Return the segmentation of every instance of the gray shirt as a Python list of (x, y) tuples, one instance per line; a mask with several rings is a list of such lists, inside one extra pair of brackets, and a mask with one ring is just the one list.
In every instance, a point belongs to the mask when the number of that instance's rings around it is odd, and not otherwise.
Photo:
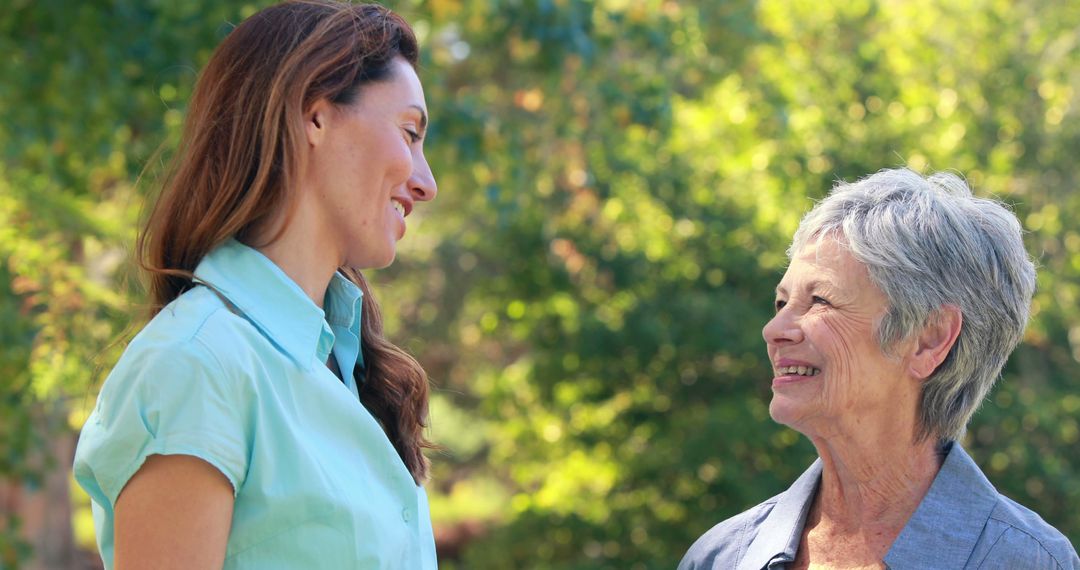
[[(886, 567), (898, 570), (941, 569), (1027, 569), (1080, 570), (1080, 559), (1067, 538), (1033, 512), (997, 492), (975, 463), (959, 444), (953, 443), (946, 450), (947, 455), (927, 494), (890, 548), (884, 559)], [(805, 521), (820, 480), (822, 466), (819, 458), (787, 491), (715, 526), (695, 542), (678, 566), (679, 570), (783, 570), (795, 558)]]

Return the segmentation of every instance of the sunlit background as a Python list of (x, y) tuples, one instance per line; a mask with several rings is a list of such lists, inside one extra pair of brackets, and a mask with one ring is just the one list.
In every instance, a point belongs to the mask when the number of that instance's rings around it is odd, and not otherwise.
[[(441, 188), (438, 200), (419, 209), (392, 268), (371, 274), (395, 339), (420, 358), (433, 380), (432, 437), (445, 448), (433, 456), (432, 511), (443, 569), (672, 569), (693, 540), (711, 525), (786, 488), (814, 457), (805, 439), (768, 419), (769, 373), (760, 334), (798, 217), (838, 179), (850, 180), (885, 167), (960, 171), (976, 189), (1014, 204), (1041, 269), (1033, 322), (1000, 383), (974, 420), (964, 443), (995, 485), (1080, 542), (1080, 193), (1080, 4), (1074, 0), (758, 0), (681, 2), (672, 0), (407, 0), (388, 4), (412, 22), (423, 45), (423, 79), (433, 122), (427, 151)], [(232, 26), (267, 3), (213, 0), (4, 0), (0, 6), (0, 444), (0, 568), (93, 568), (98, 565), (88, 500), (69, 475), (75, 437), (130, 328), (139, 326), (145, 300), (130, 255), (145, 200), (175, 144), (196, 74)]]

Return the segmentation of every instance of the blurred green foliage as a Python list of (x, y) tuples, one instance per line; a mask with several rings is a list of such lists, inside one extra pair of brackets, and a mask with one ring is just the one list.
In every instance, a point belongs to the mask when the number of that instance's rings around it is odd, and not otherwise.
[[(443, 565), (448, 568), (669, 568), (709, 526), (784, 489), (811, 461), (814, 451), (801, 437), (768, 419), (768, 369), (760, 334), (797, 220), (834, 182), (905, 164), (920, 170), (958, 169), (978, 191), (1014, 203), (1040, 265), (1039, 289), (1027, 338), (970, 428), (967, 445), (997, 487), (1080, 542), (1080, 381), (1073, 372), (1080, 358), (1080, 160), (1080, 5), (1071, 0), (778, 0), (707, 2), (664, 0), (403, 0), (389, 3), (415, 25), (424, 47), (423, 78), (433, 122), (427, 152), (442, 189), (437, 202), (419, 210), (394, 266), (373, 276), (395, 337), (421, 358), (436, 384), (432, 413), (434, 436), (447, 449), (436, 458), (431, 504), (438, 529), (470, 528), (472, 538)], [(28, 427), (36, 410), (59, 410), (78, 428), (104, 370), (119, 354), (118, 335), (138, 320), (142, 299), (128, 254), (144, 201), (176, 136), (197, 71), (230, 27), (266, 2), (122, 0), (9, 0), (0, 14), (0, 476), (33, 481), (50, 464), (35, 453), (46, 434)], [(19, 556), (10, 532), (0, 536), (0, 562)]]

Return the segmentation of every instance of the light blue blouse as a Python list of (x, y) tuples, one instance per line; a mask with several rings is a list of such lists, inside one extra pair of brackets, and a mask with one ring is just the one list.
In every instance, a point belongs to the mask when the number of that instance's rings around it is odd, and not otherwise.
[[(75, 479), (91, 496), (99, 547), (107, 569), (113, 564), (113, 506), (122, 488), (150, 454), (183, 454), (199, 457), (219, 469), (233, 485), (235, 502), (224, 567), (228, 569), (436, 569), (435, 547), (426, 494), (415, 482), (376, 419), (361, 405), (351, 372), (360, 357), (361, 290), (338, 273), (329, 284), (323, 313), (279, 267), (254, 249), (231, 240), (206, 256), (195, 272), (198, 279), (215, 287), (234, 307), (229, 307), (210, 288), (197, 286), (166, 306), (131, 342), (103, 386), (95, 408), (82, 430), (74, 462)], [(346, 381), (339, 380), (324, 364), (332, 353)]]

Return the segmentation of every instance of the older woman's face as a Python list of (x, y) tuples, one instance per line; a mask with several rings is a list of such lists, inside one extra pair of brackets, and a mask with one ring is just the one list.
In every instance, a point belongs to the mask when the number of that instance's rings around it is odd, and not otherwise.
[(847, 428), (872, 427), (867, 423), (894, 417), (914, 400), (910, 392), (918, 383), (907, 379), (902, 361), (883, 355), (876, 340), (876, 325), (887, 310), (886, 296), (870, 281), (868, 270), (830, 236), (815, 243), (809, 243), (796, 254), (777, 288), (776, 314), (762, 330), (773, 367), (771, 415), (775, 421), (789, 426), (809, 436), (827, 436)]

